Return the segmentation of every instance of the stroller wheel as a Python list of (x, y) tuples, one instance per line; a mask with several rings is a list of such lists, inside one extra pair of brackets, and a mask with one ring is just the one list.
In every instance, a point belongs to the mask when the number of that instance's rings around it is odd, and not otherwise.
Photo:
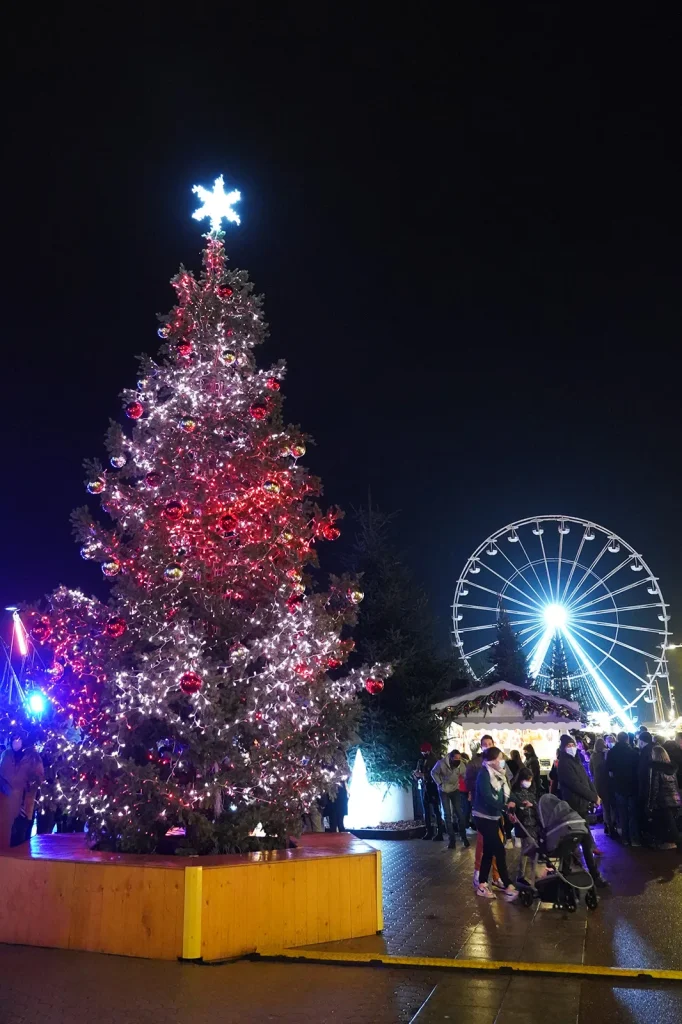
[(599, 900), (598, 896), (594, 888), (586, 893), (585, 899), (586, 907), (591, 910), (595, 910), (598, 906)]
[(534, 897), (533, 890), (529, 888), (525, 888), (520, 890), (519, 897), (521, 904), (525, 907), (531, 907), (534, 901)]

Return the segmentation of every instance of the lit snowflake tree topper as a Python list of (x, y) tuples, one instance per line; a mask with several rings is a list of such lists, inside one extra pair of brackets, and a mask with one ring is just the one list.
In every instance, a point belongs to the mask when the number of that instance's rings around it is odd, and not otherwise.
[(211, 224), (211, 231), (217, 234), (221, 231), (222, 222), (223, 218), (238, 225), (240, 224), (240, 217), (233, 208), (234, 203), (241, 200), (241, 193), (237, 190), (233, 190), (228, 193), (225, 192), (223, 175), (221, 175), (215, 180), (212, 192), (196, 184), (192, 190), (204, 204), (191, 214), (194, 219), (201, 220), (209, 216)]

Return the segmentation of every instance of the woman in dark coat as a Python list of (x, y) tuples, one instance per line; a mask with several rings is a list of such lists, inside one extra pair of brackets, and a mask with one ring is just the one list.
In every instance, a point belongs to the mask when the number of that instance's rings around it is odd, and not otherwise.
[(680, 796), (677, 785), (676, 769), (665, 749), (659, 745), (654, 744), (649, 769), (649, 786), (647, 808), (648, 816), (652, 818), (654, 831), (661, 849), (673, 849), (682, 846), (682, 837), (677, 829), (676, 818), (680, 808)]

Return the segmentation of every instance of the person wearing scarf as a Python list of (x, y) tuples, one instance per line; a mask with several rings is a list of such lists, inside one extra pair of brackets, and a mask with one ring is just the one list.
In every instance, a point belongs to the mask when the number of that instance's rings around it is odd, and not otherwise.
[(491, 746), (482, 753), (483, 766), (477, 778), (473, 810), (473, 815), (478, 830), (483, 840), (483, 854), (476, 893), (483, 898), (494, 899), (495, 894), (488, 884), (488, 878), (494, 857), (504, 887), (499, 894), (509, 903), (517, 898), (518, 892), (511, 882), (507, 868), (504, 842), (500, 827), (500, 821), (506, 808), (510, 803), (510, 790), (505, 771), (505, 761), (499, 748)]

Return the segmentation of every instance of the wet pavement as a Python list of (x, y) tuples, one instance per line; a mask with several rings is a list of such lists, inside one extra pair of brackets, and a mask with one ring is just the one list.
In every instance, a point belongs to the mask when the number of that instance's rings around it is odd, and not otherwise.
[[(623, 982), (555, 976), (485, 974), (467, 971), (290, 963), (243, 962), (213, 966), (200, 966), (23, 947), (0, 946), (0, 1023), (5, 1024), (73, 1024), (93, 1020), (101, 1024), (227, 1024), (239, 1022), (398, 1024), (432, 1024), (458, 1019), (470, 1024), (610, 1024), (650, 1021), (669, 1024), (682, 1020), (682, 983)], [(316, 948), (378, 950), (411, 955), (536, 961), (682, 969), (677, 921), (682, 903), (681, 859), (677, 853), (622, 849), (599, 837), (604, 850), (603, 873), (612, 880), (611, 890), (592, 914), (582, 906), (574, 914), (477, 899), (472, 889), (473, 851), (448, 851), (443, 845), (418, 841), (371, 844), (381, 847), (384, 863), (385, 934)]]
[[(583, 901), (573, 915), (536, 902), (530, 909), (500, 900), (484, 901), (475, 895), (472, 884), (474, 849), (449, 851), (444, 844), (419, 841), (370, 843), (382, 850), (384, 885), (384, 935), (324, 944), (320, 949), (390, 953), (404, 955), (585, 964), (635, 968), (664, 968), (682, 970), (682, 942), (678, 933), (682, 904), (682, 859), (678, 852), (625, 848), (603, 836), (600, 829), (593, 830), (602, 853), (601, 872), (612, 883), (601, 895), (596, 911), (588, 911)], [(516, 850), (507, 852), (513, 879), (519, 854)]]

